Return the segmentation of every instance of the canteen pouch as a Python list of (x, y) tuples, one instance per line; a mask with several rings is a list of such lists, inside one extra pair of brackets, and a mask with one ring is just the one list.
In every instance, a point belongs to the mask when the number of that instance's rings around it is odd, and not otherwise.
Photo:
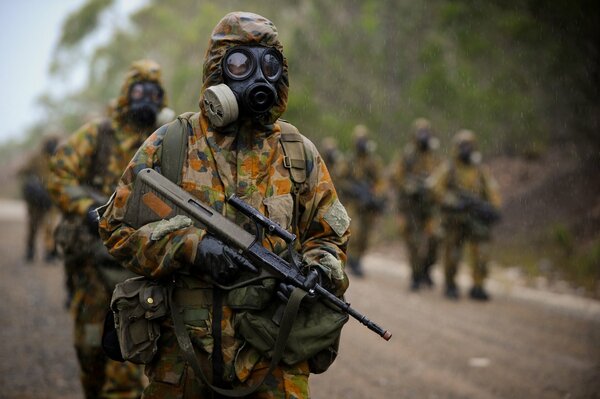
[(123, 359), (138, 364), (148, 364), (153, 358), (157, 352), (157, 343), (160, 336), (160, 319), (167, 315), (168, 311), (167, 300), (167, 288), (155, 281), (140, 276), (128, 279), (116, 285), (111, 301), (110, 307), (114, 315), (114, 322)]

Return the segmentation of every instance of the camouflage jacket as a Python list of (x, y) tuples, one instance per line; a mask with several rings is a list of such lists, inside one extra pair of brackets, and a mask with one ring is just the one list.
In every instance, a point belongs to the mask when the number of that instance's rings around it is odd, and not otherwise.
[[(102, 198), (107, 199), (112, 194), (123, 171), (146, 136), (142, 133), (137, 133), (126, 127), (120, 129), (113, 124), (116, 128), (113, 134), (108, 134), (100, 140), (109, 140), (111, 150), (106, 159), (98, 159), (97, 148), (99, 140), (99, 127), (103, 120), (95, 120), (85, 125), (72, 135), (57, 151), (50, 164), (51, 170), (48, 187), (51, 194), (63, 213), (83, 215), (91, 205), (102, 202)], [(97, 164), (101, 162), (104, 165), (100, 174)]]
[(426, 152), (418, 151), (415, 147), (414, 143), (408, 143), (405, 147), (402, 155), (394, 164), (390, 178), (392, 187), (396, 189), (400, 195), (409, 195), (413, 194), (424, 186), (427, 178), (433, 173), (435, 169), (439, 167), (442, 161), (437, 152), (431, 150)]
[(471, 195), (476, 198), (484, 200), (488, 202), (496, 208), (499, 209), (501, 205), (501, 199), (498, 186), (495, 180), (491, 175), (487, 168), (482, 165), (476, 164), (465, 164), (457, 160), (444, 163), (440, 166), (429, 179), (427, 183), (432, 189), (438, 201), (443, 204), (454, 205), (457, 201), (457, 197), (461, 192)]
[[(194, 114), (190, 119), (193, 128), (188, 137), (186, 158), (181, 173), (181, 188), (240, 225), (248, 222), (224, 201), (227, 195), (235, 194), (286, 229), (291, 230), (293, 213), (292, 183), (288, 170), (283, 164), (284, 156), (280, 140), (280, 126), (275, 122), (286, 107), (288, 82), (287, 63), (284, 57), (284, 71), (277, 88), (278, 101), (274, 108), (259, 121), (237, 122), (220, 130), (210, 126), (204, 111)], [(144, 168), (161, 169), (160, 149), (163, 141), (164, 130), (159, 130), (146, 140), (125, 171), (100, 223), (101, 236), (112, 255), (121, 260), (126, 267), (138, 274), (154, 278), (163, 278), (167, 276), (182, 276), (195, 287), (207, 292), (206, 297), (210, 298), (212, 286), (194, 266), (198, 244), (207, 232), (194, 226), (182, 225), (173, 231), (163, 232), (159, 226), (161, 222), (150, 223), (136, 230), (123, 221), (127, 207), (136, 205), (129, 202), (137, 173)], [(307, 158), (307, 178), (300, 191), (298, 207), (298, 226), (299, 250), (305, 265), (319, 267), (328, 275), (337, 294), (344, 293), (349, 283), (344, 271), (349, 221), (344, 208), (339, 201), (328, 171), (315, 147), (308, 139), (303, 139)], [(204, 80), (201, 96), (206, 88), (223, 82), (221, 74), (221, 61), (228, 48), (239, 44), (271, 46), (282, 50), (275, 28), (269, 21), (253, 19), (254, 13), (244, 18), (224, 19), (213, 32), (204, 64)], [(235, 333), (233, 310), (225, 305), (223, 312), (222, 328), (223, 356), (226, 368), (242, 356), (237, 353), (243, 342)], [(212, 351), (211, 326), (206, 324), (190, 327), (191, 340), (208, 352)], [(275, 238), (265, 239), (263, 244), (277, 254), (283, 252), (285, 246), (282, 240)], [(241, 372), (236, 361), (237, 376), (241, 379), (247, 378), (251, 365), (241, 365)], [(156, 373), (168, 373), (165, 368), (157, 367)]]

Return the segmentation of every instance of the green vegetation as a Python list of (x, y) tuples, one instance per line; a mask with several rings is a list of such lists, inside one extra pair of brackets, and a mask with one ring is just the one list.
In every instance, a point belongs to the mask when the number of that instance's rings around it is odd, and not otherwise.
[[(341, 1), (297, 0), (222, 0), (218, 2), (207, 0), (151, 0), (131, 18), (129, 27), (115, 27), (109, 40), (85, 57), (84, 44), (114, 7), (114, 0), (89, 0), (66, 19), (50, 72), (55, 79), (67, 78), (75, 66), (85, 65), (88, 71), (88, 81), (81, 90), (58, 97), (44, 95), (39, 100), (44, 112), (32, 123), (24, 140), (6, 143), (0, 154), (4, 160), (35, 144), (44, 132), (72, 132), (94, 113), (103, 113), (108, 102), (118, 93), (124, 73), (132, 60), (145, 57), (154, 59), (162, 64), (170, 106), (178, 113), (196, 110), (202, 76), (202, 61), (211, 30), (224, 13), (240, 9), (259, 13), (273, 20), (280, 32), (290, 67), (290, 97), (286, 117), (316, 142), (328, 135), (335, 136), (342, 148), (349, 148), (351, 129), (358, 123), (369, 125), (383, 158), (389, 160), (405, 141), (410, 124), (417, 116), (429, 117), (444, 144), (459, 128), (469, 128), (478, 133), (483, 150), (488, 154), (516, 154), (536, 159), (555, 143), (574, 143), (578, 151), (569, 156), (585, 159), (585, 151), (597, 157), (600, 152), (599, 72), (600, 2), (589, 0), (557, 0), (546, 2), (535, 0), (433, 0), (425, 2), (406, 0), (347, 0)], [(579, 250), (576, 241), (566, 228), (556, 226), (551, 240), (565, 255), (576, 274), (598, 273), (598, 244), (584, 253)]]
[[(598, 17), (599, 3), (587, 0), (542, 2), (536, 0), (476, 2), (472, 0), (416, 2), (405, 0), (350, 0), (342, 2), (321, 2), (317, 0), (281, 1), (274, 8), (272, 2), (261, 0), (192, 1), (180, 0), (165, 2), (153, 0), (131, 17), (132, 29), (116, 29), (107, 43), (95, 49), (89, 63), (89, 80), (83, 89), (60, 98), (42, 97), (41, 102), (45, 110), (44, 125), (67, 132), (74, 130), (92, 110), (102, 112), (106, 103), (117, 93), (123, 74), (131, 60), (144, 57), (156, 58), (164, 67), (171, 105), (178, 113), (196, 109), (201, 81), (201, 64), (210, 30), (226, 12), (238, 9), (251, 10), (271, 18), (280, 30), (290, 65), (291, 85), (289, 108), (286, 116), (315, 140), (327, 134), (337, 136), (342, 146), (348, 146), (348, 133), (356, 123), (367, 123), (378, 142), (402, 142), (410, 122), (421, 114), (430, 118), (445, 141), (458, 129), (465, 126), (479, 132), (484, 149), (491, 153), (509, 152), (538, 156), (551, 140), (566, 139), (598, 146), (600, 139), (593, 132), (598, 123), (598, 77)], [(114, 6), (112, 0), (90, 0), (66, 19), (51, 71), (55, 77), (67, 76), (81, 53), (82, 44), (98, 26), (102, 16)], [(389, 159), (394, 151), (393, 146), (380, 146), (384, 157)]]

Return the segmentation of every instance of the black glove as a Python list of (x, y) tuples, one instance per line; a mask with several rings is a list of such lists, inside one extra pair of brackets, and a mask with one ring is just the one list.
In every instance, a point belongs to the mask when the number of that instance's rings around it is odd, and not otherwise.
[(88, 229), (91, 234), (99, 238), (99, 215), (96, 209), (101, 205), (95, 204), (90, 206), (86, 212), (85, 218), (85, 222)]
[[(305, 281), (303, 286), (304, 290), (308, 291), (310, 293), (304, 298), (309, 301), (317, 299), (316, 294), (310, 292), (317, 284), (322, 286), (323, 284), (324, 278), (322, 270), (318, 268), (312, 268), (308, 270)], [(295, 287), (292, 285), (284, 282), (280, 282), (277, 289), (277, 294), (280, 299), (284, 301), (287, 301)]]
[(241, 267), (245, 268), (254, 272), (259, 272), (249, 261), (239, 254), (233, 249), (218, 239), (211, 235), (207, 235), (199, 242), (196, 258), (194, 263), (203, 273), (208, 275), (215, 281), (222, 284), (233, 281), (238, 275)]

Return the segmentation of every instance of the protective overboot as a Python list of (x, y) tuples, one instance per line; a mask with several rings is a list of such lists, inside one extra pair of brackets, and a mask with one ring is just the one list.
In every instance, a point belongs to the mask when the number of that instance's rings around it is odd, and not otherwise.
[(477, 286), (473, 286), (475, 287), (472, 287), (469, 293), (470, 298), (475, 300), (484, 301), (488, 301), (490, 298), (488, 294), (483, 288), (484, 287)]
[(456, 300), (459, 299), (459, 294), (458, 289), (455, 284), (450, 284), (446, 286), (445, 295), (448, 299)]

